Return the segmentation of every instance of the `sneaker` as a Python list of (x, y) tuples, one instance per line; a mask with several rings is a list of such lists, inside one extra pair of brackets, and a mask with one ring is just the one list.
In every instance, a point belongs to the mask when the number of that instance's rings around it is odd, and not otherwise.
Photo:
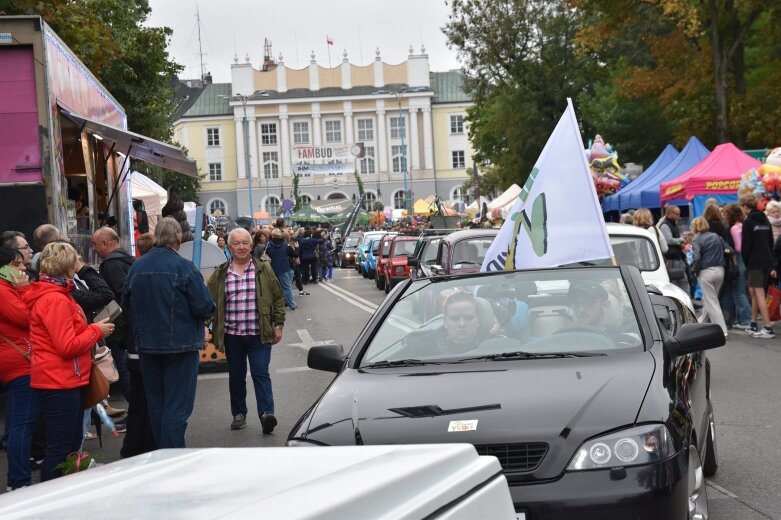
[(93, 440), (97, 438), (97, 435), (89, 431), (88, 431), (84, 433), (84, 440)]
[(752, 324), (746, 329), (744, 329), (746, 333), (750, 336), (752, 336), (757, 333), (759, 332), (757, 327), (756, 324)]
[(306, 295), (310, 295), (310, 293), (303, 290), (301, 290), (300, 292), (299, 290), (299, 295), (302, 296)]
[(246, 424), (246, 418), (245, 414), (239, 414), (235, 415), (231, 424), (231, 430), (239, 430), (245, 428)]
[(263, 434), (271, 434), (278, 422), (274, 415), (268, 413), (264, 413), (260, 418), (262, 429)]
[(762, 330), (752, 334), (752, 337), (756, 339), (770, 339), (775, 338), (775, 335), (773, 330), (765, 327)]
[(108, 416), (113, 418), (121, 416), (127, 413), (127, 409), (115, 408), (110, 405), (105, 405), (104, 408)]
[(127, 428), (126, 423), (124, 422), (119, 422), (119, 421), (114, 423), (116, 433), (125, 433)]
[(735, 323), (737, 324), (732, 324), (731, 328), (745, 331), (749, 329), (750, 329), (751, 326), (748, 324), (739, 324)]
[(40, 470), (42, 465), (43, 459), (36, 460), (34, 457), (30, 457), (30, 462), (31, 468), (33, 471), (38, 470)]

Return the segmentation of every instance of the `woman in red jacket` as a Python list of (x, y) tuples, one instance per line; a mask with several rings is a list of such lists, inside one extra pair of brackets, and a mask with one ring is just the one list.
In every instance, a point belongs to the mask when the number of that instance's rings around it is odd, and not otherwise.
[(38, 391), (45, 420), (46, 442), (44, 459), (41, 470), (41, 480), (45, 481), (62, 475), (57, 466), (64, 461), (68, 454), (79, 449), (82, 442), (82, 422), (84, 409), (82, 391), (89, 382), (91, 365), (91, 348), (97, 341), (113, 332), (114, 326), (106, 320), (88, 325), (84, 313), (70, 295), (78, 259), (77, 251), (69, 243), (55, 242), (47, 245), (41, 254), (39, 282), (33, 282), (24, 295), (24, 299), (30, 310), (30, 332), (33, 351), (31, 370), (31, 387)]
[(21, 235), (7, 235), (0, 245), (0, 299), (3, 303), (0, 307), (0, 379), (7, 389), (8, 472), (7, 477), (7, 491), (30, 485), (32, 473), (30, 461), (32, 434), (38, 414), (40, 401), (38, 393), (30, 388), (30, 355), (29, 312), (21, 296), (28, 288), (29, 281), (24, 270), (24, 260), (19, 251), (29, 248), (27, 240)]

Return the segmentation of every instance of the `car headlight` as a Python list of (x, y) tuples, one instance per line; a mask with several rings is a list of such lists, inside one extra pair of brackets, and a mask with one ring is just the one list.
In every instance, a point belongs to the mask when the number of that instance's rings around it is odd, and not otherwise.
[(352, 257), (351, 256), (351, 253), (345, 253), (345, 257), (348, 258)]
[(616, 432), (587, 441), (577, 451), (567, 467), (567, 471), (609, 468), (619, 466), (634, 466), (659, 462), (667, 459), (674, 455), (675, 451), (672, 439), (666, 427), (661, 424), (639, 426)]
[(317, 443), (308, 441), (304, 439), (289, 439), (286, 444), (287, 447), (318, 447), (324, 445)]

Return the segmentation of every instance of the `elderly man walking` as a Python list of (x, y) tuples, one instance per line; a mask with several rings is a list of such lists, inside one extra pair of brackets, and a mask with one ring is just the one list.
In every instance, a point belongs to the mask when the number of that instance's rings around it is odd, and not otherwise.
[(232, 230), (228, 237), (228, 245), (233, 259), (217, 267), (208, 284), (209, 290), (217, 305), (212, 324), (214, 345), (226, 354), (229, 370), (229, 389), (232, 418), (231, 429), (237, 430), (246, 427), (247, 406), (246, 401), (246, 377), (248, 360), (253, 383), (262, 430), (264, 434), (272, 433), (277, 423), (274, 413), (274, 405), (269, 367), (272, 346), (281, 340), (285, 316), (285, 302), (282, 289), (270, 263), (252, 257), (252, 238), (246, 230), (240, 228)]
[(177, 253), (182, 239), (182, 230), (179, 222), (169, 216), (160, 220), (155, 230), (154, 249), (135, 261), (128, 272), (123, 295), (123, 309), (128, 313), (136, 349), (138, 353), (152, 431), (159, 448), (185, 448), (185, 433), (188, 419), (194, 407), (199, 360), (199, 351), (204, 345), (204, 323), (213, 313), (214, 303), (199, 271), (194, 264)]

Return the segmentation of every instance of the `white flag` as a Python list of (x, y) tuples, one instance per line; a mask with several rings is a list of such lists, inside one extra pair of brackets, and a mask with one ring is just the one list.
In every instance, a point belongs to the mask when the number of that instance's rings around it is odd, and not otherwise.
[(587, 164), (574, 110), (569, 98), (568, 106), (548, 140), (509, 215), (486, 254), (481, 271), (491, 271), (530, 268), (552, 267), (582, 261), (611, 258), (613, 253), (591, 175)]

